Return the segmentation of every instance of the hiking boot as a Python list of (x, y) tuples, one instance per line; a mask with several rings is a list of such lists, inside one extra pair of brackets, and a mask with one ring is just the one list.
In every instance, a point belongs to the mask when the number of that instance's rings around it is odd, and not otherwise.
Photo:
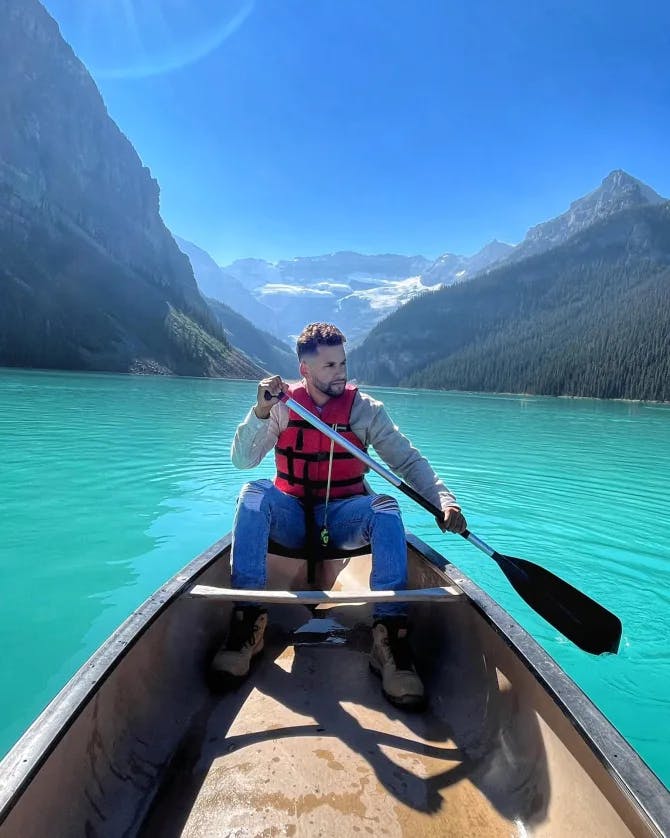
[(264, 644), (264, 633), (268, 622), (267, 612), (258, 607), (240, 607), (233, 610), (227, 642), (217, 653), (210, 664), (209, 679), (214, 687), (223, 689), (235, 686), (247, 677), (253, 658), (262, 651)]
[(370, 656), (370, 669), (382, 678), (382, 693), (392, 704), (405, 709), (422, 709), (425, 704), (425, 695), (423, 685), (414, 668), (408, 640), (408, 631), (406, 617), (390, 617), (377, 620), (373, 626), (373, 644)]

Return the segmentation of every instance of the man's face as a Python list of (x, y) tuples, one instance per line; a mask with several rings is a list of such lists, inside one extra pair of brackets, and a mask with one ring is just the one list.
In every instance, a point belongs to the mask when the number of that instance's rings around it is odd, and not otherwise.
[(318, 346), (316, 354), (305, 356), (300, 366), (300, 370), (306, 381), (326, 396), (340, 396), (344, 391), (347, 379), (346, 357), (343, 345)]

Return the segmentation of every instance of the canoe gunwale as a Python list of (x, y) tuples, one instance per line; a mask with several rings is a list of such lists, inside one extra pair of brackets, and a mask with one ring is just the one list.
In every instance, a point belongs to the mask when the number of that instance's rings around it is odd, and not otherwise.
[(30, 726), (0, 763), (0, 827), (7, 818), (24, 791), (104, 682), (113, 672), (127, 654), (162, 613), (189, 589), (194, 580), (212, 565), (230, 548), (233, 536), (229, 533), (195, 558), (144, 601), (103, 643), (66, 683)]
[(444, 573), (462, 590), (470, 603), (490, 627), (499, 635), (558, 706), (586, 744), (635, 807), (643, 812), (660, 837), (670, 836), (670, 795), (665, 785), (581, 689), (513, 617), (455, 565), (410, 532), (405, 536), (409, 545)]

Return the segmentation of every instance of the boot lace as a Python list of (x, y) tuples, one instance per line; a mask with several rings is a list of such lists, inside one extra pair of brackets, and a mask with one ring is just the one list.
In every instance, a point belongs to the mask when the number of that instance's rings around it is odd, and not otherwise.
[(256, 622), (261, 613), (260, 609), (245, 608), (235, 611), (231, 624), (229, 636), (227, 641), (226, 648), (231, 651), (239, 651), (246, 645), (251, 645), (255, 642), (256, 626)]

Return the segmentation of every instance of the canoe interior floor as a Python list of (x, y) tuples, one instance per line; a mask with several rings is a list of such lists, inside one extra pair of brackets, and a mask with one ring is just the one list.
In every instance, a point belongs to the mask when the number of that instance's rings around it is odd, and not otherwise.
[(450, 738), (448, 726), (430, 711), (414, 715), (394, 708), (381, 695), (380, 682), (369, 670), (367, 653), (371, 644), (371, 620), (368, 607), (332, 610), (316, 609), (312, 623), (305, 608), (305, 630), (291, 631), (276, 625), (272, 612), (265, 650), (245, 684), (227, 695), (213, 696), (186, 737), (140, 833), (144, 836), (287, 836), (350, 835), (499, 836), (516, 835), (519, 827), (496, 810), (469, 777), (474, 769)]

